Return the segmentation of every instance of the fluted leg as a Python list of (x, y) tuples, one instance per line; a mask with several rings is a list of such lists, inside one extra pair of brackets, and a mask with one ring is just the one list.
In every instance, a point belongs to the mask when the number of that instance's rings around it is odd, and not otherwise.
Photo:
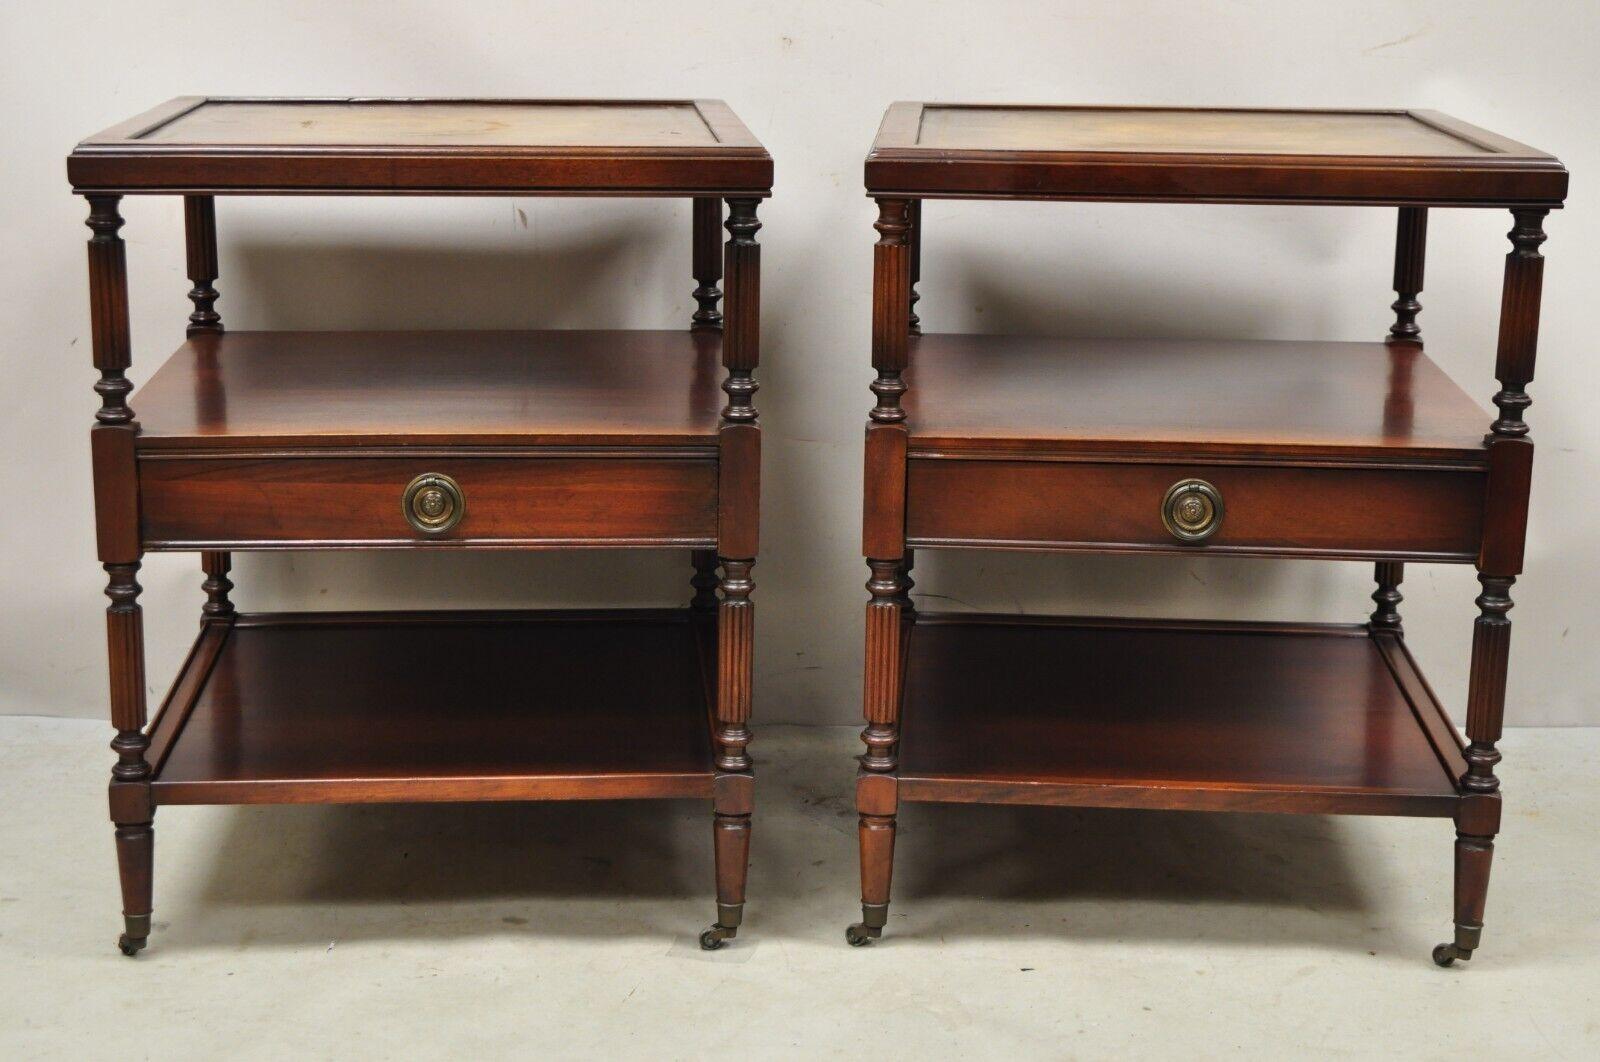
[(718, 915), (716, 923), (700, 936), (701, 947), (712, 951), (737, 934), (744, 910), (753, 805), (753, 774), (747, 746), (751, 739), (749, 727), (753, 657), (752, 561), (723, 559), (722, 598), (718, 606), (717, 697), (715, 740), (714, 819), (714, 846)]
[(860, 757), (857, 784), (858, 836), (860, 855), (862, 921), (848, 928), (847, 941), (858, 947), (880, 937), (887, 920), (898, 806), (897, 787), (899, 713), (904, 683), (905, 641), (909, 624), (909, 582), (902, 573), (909, 569), (909, 557), (897, 561), (869, 560), (872, 576), (867, 585), (872, 598), (867, 605), (864, 702), (867, 724), (861, 736), (867, 751)]
[(1493, 845), (1501, 817), (1500, 783), (1494, 769), (1502, 757), (1495, 745), (1501, 736), (1511, 628), (1507, 613), (1514, 606), (1509, 594), (1513, 578), (1479, 574), (1483, 591), (1476, 600), (1481, 612), (1474, 626), (1468, 700), (1466, 769), (1458, 781), (1464, 794), (1456, 819), (1457, 833), (1455, 864), (1454, 940), (1435, 948), (1434, 961), (1446, 967), (1458, 959), (1470, 959), (1481, 940)]
[(141, 590), (136, 580), (139, 563), (105, 565), (109, 577), (106, 594), (112, 600), (107, 610), (108, 652), (112, 717), (117, 733), (110, 746), (118, 755), (109, 789), (110, 812), (113, 819), (124, 915), (124, 932), (117, 943), (124, 954), (132, 956), (145, 946), (149, 935), (152, 907), (153, 813), (149, 787), (151, 768), (144, 756), (150, 742), (145, 732), (144, 662), (141, 609), (136, 601)]
[(194, 304), (187, 330), (189, 336), (223, 333), (223, 323), (214, 306), (219, 296), (214, 286), (219, 271), (215, 225), (214, 200), (212, 196), (185, 196), (186, 257), (188, 276), (192, 284), (188, 299)]
[(1398, 297), (1391, 307), (1396, 319), (1389, 329), (1388, 341), (1421, 344), (1421, 332), (1416, 319), (1422, 308), (1418, 298), (1423, 288), (1428, 212), (1424, 207), (1401, 207), (1398, 213), (1393, 286)]

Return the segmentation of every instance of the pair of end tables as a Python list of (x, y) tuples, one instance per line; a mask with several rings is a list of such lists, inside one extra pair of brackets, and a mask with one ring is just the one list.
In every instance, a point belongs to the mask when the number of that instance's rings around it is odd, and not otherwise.
[[(741, 925), (753, 800), (749, 731), (761, 433), (753, 400), (759, 343), (758, 203), (771, 193), (772, 159), (724, 104), (712, 101), (181, 98), (82, 142), (67, 161), (73, 189), (86, 198), (98, 420), (91, 432), (99, 554), (106, 570), (114, 764), (110, 789), (129, 955), (145, 946), (150, 927), (154, 809), (162, 804), (711, 798), (718, 916), (700, 943), (719, 948)], [(1477, 949), (1501, 801), (1497, 775), (1514, 579), (1521, 572), (1533, 446), (1524, 420), (1538, 329), (1544, 215), (1564, 202), (1568, 175), (1553, 157), (1435, 113), (901, 104), (890, 107), (866, 166), (867, 193), (878, 202), (863, 548), (868, 564), (863, 742), (857, 786), (864, 919), (846, 931), (851, 944), (871, 943), (886, 925), (897, 809), (903, 800), (1452, 817), (1456, 827), (1454, 939), (1433, 952), (1443, 966)], [(921, 333), (917, 312), (924, 199), (1325, 204), (1398, 207), (1392, 327), (1374, 343), (1097, 340)], [(217, 309), (217, 195), (592, 195), (691, 198), (695, 314), (679, 331), (225, 333)], [(1371, 619), (1350, 625), (937, 614), (918, 611), (909, 593), (917, 547), (1299, 557), (1377, 562)], [(691, 550), (693, 596), (684, 610), (241, 614), (229, 599), (231, 551), (291, 549), (519, 549), (665, 547)], [(1429, 207), (1494, 207), (1511, 210), (1492, 420), (1424, 354), (1417, 322)], [(133, 395), (121, 198), (146, 193), (184, 196), (190, 295), (187, 342)], [(1480, 572), (1464, 740), (1406, 649), (1398, 608), (1404, 561), (1473, 563)], [(199, 551), (205, 579), (200, 634), (153, 723), (148, 723), (137, 572), (146, 551)]]

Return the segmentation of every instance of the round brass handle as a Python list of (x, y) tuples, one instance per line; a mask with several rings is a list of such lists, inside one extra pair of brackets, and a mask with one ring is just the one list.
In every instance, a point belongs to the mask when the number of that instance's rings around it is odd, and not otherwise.
[(1215, 534), (1225, 514), (1221, 493), (1211, 484), (1203, 480), (1191, 478), (1178, 481), (1167, 490), (1161, 506), (1162, 520), (1168, 531), (1182, 542), (1200, 542)]
[(456, 526), (464, 515), (465, 505), (461, 488), (451, 477), (438, 473), (427, 473), (416, 476), (405, 488), (402, 498), (402, 510), (408, 522), (417, 531), (427, 534), (441, 534)]

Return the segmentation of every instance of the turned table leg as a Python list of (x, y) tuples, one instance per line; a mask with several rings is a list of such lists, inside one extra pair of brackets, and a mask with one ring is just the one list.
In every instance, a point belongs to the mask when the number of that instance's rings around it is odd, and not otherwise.
[(909, 596), (912, 555), (905, 547), (904, 520), (907, 434), (902, 401), (913, 319), (909, 312), (915, 257), (913, 238), (916, 213), (909, 200), (880, 199), (874, 255), (873, 362), (877, 375), (870, 387), (878, 401), (869, 414), (865, 448), (863, 549), (871, 573), (865, 627), (863, 709), (866, 725), (861, 736), (867, 750), (859, 759), (856, 793), (861, 882), (862, 921), (847, 928), (846, 939), (853, 946), (863, 946), (882, 936), (887, 919), (898, 808), (897, 779), (900, 704), (903, 696), (905, 655), (912, 615)]
[(88, 225), (92, 232), (88, 247), (93, 361), (100, 374), (94, 388), (102, 401), (90, 436), (95, 482), (97, 552), (108, 578), (105, 594), (111, 600), (106, 611), (110, 718), (116, 734), (110, 745), (117, 756), (108, 792), (122, 894), (124, 930), (117, 944), (130, 957), (147, 945), (152, 913), (153, 807), (150, 785), (152, 770), (144, 755), (148, 747), (143, 631), (137, 577), (142, 555), (138, 529), (137, 477), (133, 445), (139, 428), (126, 399), (133, 389), (125, 374), (131, 363), (125, 249), (120, 233), (119, 195), (90, 195)]
[(1466, 767), (1458, 782), (1462, 795), (1456, 816), (1454, 939), (1434, 949), (1433, 959), (1443, 967), (1470, 958), (1480, 944), (1494, 841), (1501, 823), (1500, 782), (1494, 770), (1502, 758), (1496, 746), (1502, 732), (1511, 630), (1511, 588), (1522, 568), (1533, 449), (1522, 414), (1532, 402), (1525, 390), (1534, 374), (1544, 258), (1539, 249), (1545, 238), (1542, 225), (1547, 209), (1513, 210), (1514, 226), (1508, 235), (1513, 245), (1505, 264), (1496, 376), (1502, 386), (1493, 399), (1499, 413), (1487, 436), (1488, 476), (1485, 528), (1477, 565), (1482, 591), (1476, 601), (1480, 611), (1474, 626), (1468, 694)]
[[(738, 934), (744, 910), (753, 805), (753, 771), (748, 752), (753, 689), (754, 584), (751, 575), (758, 547), (760, 435), (753, 399), (757, 386), (752, 375), (758, 363), (760, 256), (755, 236), (760, 227), (756, 199), (729, 199), (723, 273), (726, 279), (723, 360), (727, 375), (721, 387), (728, 397), (719, 426), (719, 515), (717, 560), (722, 570), (717, 617), (716, 705), (715, 712), (714, 842), (718, 920), (699, 937), (702, 948), (713, 951)], [(697, 212), (697, 242), (702, 215)]]

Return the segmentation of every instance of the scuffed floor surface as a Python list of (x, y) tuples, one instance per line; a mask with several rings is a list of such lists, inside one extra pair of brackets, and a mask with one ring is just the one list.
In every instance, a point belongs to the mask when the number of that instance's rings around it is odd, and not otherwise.
[(757, 728), (758, 804), (746, 929), (721, 953), (701, 953), (694, 937), (713, 917), (709, 809), (694, 803), (162, 809), (157, 817), (155, 934), (136, 961), (115, 952), (119, 904), (105, 797), (110, 729), (91, 721), (0, 718), (0, 1058), (36, 1058), (943, 1058), (1185, 1057), (1600, 1058), (1600, 786), (1600, 730), (1512, 730), (1503, 743), (1508, 815), (1497, 854), (1483, 949), (1469, 965), (1437, 970), (1427, 953), (1449, 934), (1451, 826), (1445, 821), (915, 806), (903, 813), (890, 930), (875, 947), (848, 949), (842, 928), (857, 916), (852, 782), (856, 735), (846, 728)]

